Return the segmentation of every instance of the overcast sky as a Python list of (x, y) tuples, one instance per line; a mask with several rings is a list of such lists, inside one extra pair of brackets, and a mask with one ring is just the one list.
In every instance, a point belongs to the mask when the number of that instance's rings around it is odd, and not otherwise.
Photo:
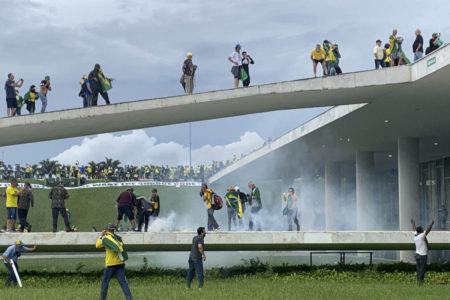
[[(442, 32), (443, 40), (448, 42), (450, 1), (378, 1), (374, 2), (353, 0), (309, 2), (303, 1), (268, 1), (260, 0), (238, 1), (176, 1), (99, 0), (31, 1), (0, 1), (0, 7), (2, 12), (0, 38), (0, 69), (5, 81), (9, 72), (25, 79), (21, 95), (33, 84), (37, 85), (46, 74), (51, 76), (53, 89), (49, 96), (48, 111), (82, 106), (82, 100), (78, 97), (80, 76), (90, 71), (99, 62), (108, 76), (116, 79), (110, 97), (113, 103), (181, 94), (182, 90), (178, 82), (186, 52), (194, 52), (194, 63), (198, 65), (195, 92), (232, 88), (232, 77), (227, 57), (237, 42), (256, 60), (251, 69), (252, 85), (311, 77), (312, 69), (309, 54), (315, 44), (327, 39), (339, 44), (342, 57), (340, 65), (345, 73), (373, 68), (373, 48), (376, 38), (386, 42), (393, 28), (398, 28), (400, 36), (405, 37), (404, 48), (412, 60), (411, 44), (414, 40), (414, 30), (420, 27), (427, 45), (431, 32)], [(130, 132), (6, 147), (1, 148), (3, 158), (10, 163), (34, 163), (52, 156), (67, 163), (76, 158), (82, 161), (98, 160), (107, 155), (129, 163), (151, 162), (173, 164), (187, 162), (188, 136), (188, 124), (179, 124)], [(206, 159), (225, 159), (259, 146), (270, 137), (275, 138), (322, 112), (325, 108), (274, 112), (192, 123), (192, 138), (195, 162), (202, 162)], [(5, 117), (6, 103), (2, 99), (0, 116)], [(5, 99), (5, 90), (0, 89), (0, 97)], [(146, 148), (141, 151), (135, 150), (140, 145)], [(132, 156), (128, 145), (134, 145)]]

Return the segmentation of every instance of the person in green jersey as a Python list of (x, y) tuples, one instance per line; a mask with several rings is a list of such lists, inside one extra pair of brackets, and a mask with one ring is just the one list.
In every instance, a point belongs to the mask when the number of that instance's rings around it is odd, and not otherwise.
[(247, 197), (249, 204), (251, 208), (250, 212), (249, 229), (249, 230), (253, 230), (262, 231), (262, 221), (260, 216), (260, 212), (262, 208), (262, 203), (259, 188), (257, 188), (253, 182), (248, 182), (248, 186), (251, 191), (249, 195)]

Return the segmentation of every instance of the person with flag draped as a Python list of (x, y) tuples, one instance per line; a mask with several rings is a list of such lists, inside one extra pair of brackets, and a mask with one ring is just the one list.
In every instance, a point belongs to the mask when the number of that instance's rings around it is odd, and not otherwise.
[(105, 266), (102, 280), (100, 298), (101, 300), (105, 300), (107, 297), (108, 289), (111, 278), (116, 277), (127, 300), (133, 299), (128, 283), (125, 276), (125, 262), (128, 258), (122, 239), (119, 235), (115, 234), (116, 227), (110, 222), (101, 233), (96, 242), (96, 248), (105, 248)]
[(234, 187), (230, 186), (227, 190), (225, 197), (227, 209), (228, 221), (228, 231), (231, 231), (232, 224), (233, 222), (234, 228), (235, 229), (237, 229), (237, 225), (236, 218), (238, 216), (242, 217), (243, 214), (242, 209), (242, 205), (239, 199), (239, 194), (235, 189)]
[(112, 84), (113, 78), (109, 78), (105, 76), (100, 64), (96, 64), (93, 70), (89, 73), (88, 80), (90, 81), (92, 92), (92, 106), (97, 106), (98, 98), (99, 93), (105, 101), (107, 105), (111, 103), (110, 102), (108, 92), (112, 88)]
[(326, 53), (326, 57), (325, 61), (326, 65), (327, 73), (328, 76), (332, 76), (336, 75), (336, 69), (338, 61), (336, 55), (338, 54), (335, 50), (336, 46), (328, 40), (324, 40), (322, 47)]
[(239, 186), (235, 186), (234, 189), (237, 193), (238, 195), (238, 199), (240, 206), (239, 210), (240, 208), (241, 213), (238, 213), (238, 222), (239, 230), (243, 230), (244, 229), (244, 225), (243, 221), (244, 215), (246, 208), (246, 203), (248, 202), (246, 194), (240, 191), (240, 187)]
[(397, 37), (397, 33), (398, 33), (397, 29), (393, 29), (392, 35), (389, 37), (391, 64), (391, 66), (398, 66), (404, 64), (410, 64), (410, 62), (406, 55), (402, 49), (403, 38), (401, 37)]

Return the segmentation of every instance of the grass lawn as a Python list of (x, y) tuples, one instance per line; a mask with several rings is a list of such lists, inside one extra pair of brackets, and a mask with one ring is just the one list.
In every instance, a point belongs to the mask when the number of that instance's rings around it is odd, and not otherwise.
[[(291, 299), (448, 299), (450, 289), (449, 285), (425, 285), (420, 287), (412, 283), (395, 283), (371, 281), (357, 282), (303, 281), (298, 278), (290, 276), (263, 278), (255, 276), (241, 276), (225, 279), (206, 279), (204, 289), (200, 290), (196, 288), (197, 283), (194, 279), (191, 291), (186, 289), (184, 280), (180, 278), (149, 277), (141, 279), (133, 279), (129, 280), (131, 290), (135, 299), (148, 299), (152, 298), (163, 299)], [(98, 278), (89, 283), (79, 284), (69, 282), (55, 285), (50, 282), (34, 287), (32, 282), (24, 281), (24, 289), (12, 288), (8, 289), (2, 288), (0, 292), (3, 299), (96, 299), (99, 295), (101, 278)], [(111, 281), (108, 299), (124, 299), (122, 292), (116, 281)]]

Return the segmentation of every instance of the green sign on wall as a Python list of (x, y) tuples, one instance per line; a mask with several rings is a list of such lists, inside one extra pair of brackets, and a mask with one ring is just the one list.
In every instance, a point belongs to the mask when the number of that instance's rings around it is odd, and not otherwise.
[(436, 63), (436, 57), (433, 57), (427, 60), (427, 67), (429, 67), (434, 64)]

